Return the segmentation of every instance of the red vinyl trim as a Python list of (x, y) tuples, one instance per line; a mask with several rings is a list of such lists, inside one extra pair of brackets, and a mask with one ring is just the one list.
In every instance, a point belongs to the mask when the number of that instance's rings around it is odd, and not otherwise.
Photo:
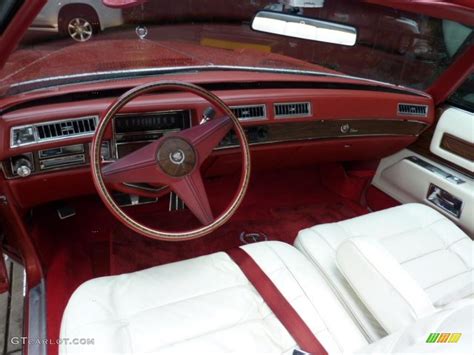
[(231, 258), (240, 268), (250, 282), (254, 286), (266, 303), (293, 338), (301, 349), (312, 354), (328, 354), (318, 340), (306, 324), (270, 279), (252, 258), (241, 248), (236, 248), (227, 252)]
[(449, 98), (454, 92), (474, 70), (474, 46), (471, 46), (460, 56), (456, 60), (436, 81), (427, 91), (433, 98), (436, 107), (437, 106)]

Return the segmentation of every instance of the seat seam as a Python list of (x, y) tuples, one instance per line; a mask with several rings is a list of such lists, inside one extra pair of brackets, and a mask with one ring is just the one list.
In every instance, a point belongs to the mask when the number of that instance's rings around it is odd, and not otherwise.
[[(460, 259), (462, 263), (466, 268), (466, 269), (470, 269), (470, 268), (460, 255), (460, 254), (452, 250), (451, 249), (452, 245), (456, 244), (454, 243), (448, 244), (441, 236), (437, 230), (430, 228), (438, 238), (442, 240), (443, 244), (445, 245), (445, 249), (450, 251), (450, 252), (454, 254)], [(462, 238), (457, 241), (459, 241), (465, 238)]]
[(472, 272), (473, 270), (474, 269), (469, 269), (451, 276), (445, 279), (438, 281), (435, 283), (423, 289), (426, 290), (427, 290), (433, 287), (443, 283), (452, 279), (456, 278), (461, 275)]
[(304, 244), (300, 242), (299, 245), (302, 249), (303, 254), (309, 258), (309, 261), (313, 263), (319, 271), (321, 275), (334, 293), (343, 307), (348, 313), (359, 329), (363, 334), (365, 338), (369, 343), (373, 342), (377, 340), (371, 336), (366, 328), (361, 321), (349, 306), (347, 303), (347, 301), (338, 288), (331, 280), (328, 274), (324, 270), (317, 260), (308, 250)]
[(448, 251), (452, 254), (459, 258), (463, 264), (464, 265), (466, 266), (466, 269), (472, 269), (466, 263), (461, 256), (457, 252), (452, 250), (451, 246), (465, 239), (463, 238), (464, 239), (460, 239), (446, 247), (430, 251), (423, 254), (418, 255), (414, 257), (401, 262), (398, 262), (402, 265), (406, 264), (411, 262), (422, 258), (431, 254), (433, 254), (440, 251)]
[[(446, 248), (439, 248), (441, 249), (437, 249), (421, 254), (416, 256), (398, 263), (401, 265), (403, 265), (411, 262), (425, 257), (431, 254), (433, 254), (440, 251), (447, 250)], [(385, 249), (390, 252), (386, 247)]]
[(318, 238), (324, 241), (324, 242), (334, 253), (336, 250), (328, 241), (324, 236), (317, 231), (311, 230), (316, 236)]
[[(424, 258), (425, 257), (431, 254), (433, 254), (440, 251), (448, 251), (453, 254), (457, 254), (455, 255), (459, 254), (455, 252), (445, 247), (446, 248), (441, 248), (437, 249), (421, 254), (418, 255), (409, 259), (399, 262), (402, 265), (409, 263), (418, 259)], [(389, 250), (388, 250), (389, 252), (391, 251)], [(387, 249), (386, 247), (385, 249)]]
[(206, 293), (201, 293), (201, 294), (175, 301), (152, 307), (141, 310), (134, 313), (126, 316), (127, 318), (122, 317), (114, 320), (119, 321), (123, 319), (126, 319), (133, 318), (141, 314), (141, 313), (148, 312), (152, 310), (165, 307), (183, 302), (197, 298), (206, 296), (221, 292), (221, 291), (225, 291), (230, 290), (234, 288), (243, 288), (248, 289), (247, 284), (243, 284), (241, 285), (237, 285), (216, 290)]
[[(280, 256), (270, 245), (266, 244), (266, 247), (271, 250), (273, 254), (277, 257), (284, 266), (289, 273), (298, 285), (308, 301), (312, 306), (314, 310), (319, 317), (325, 328), (324, 329), (329, 331), (329, 328), (321, 315), (318, 311), (310, 298), (307, 294), (305, 290), (295, 276), (293, 272), (289, 269)], [(333, 336), (334, 341), (340, 351), (343, 351), (343, 347), (339, 344), (339, 342), (335, 336)]]
[[(416, 230), (421, 230), (425, 228), (429, 227), (434, 224), (441, 221), (444, 221), (444, 219), (440, 219), (431, 223), (424, 225), (406, 229), (397, 233), (387, 235), (380, 238), (380, 241), (383, 241), (389, 238), (395, 237), (400, 235), (403, 234), (412, 232)], [(444, 242), (443, 240), (443, 244), (447, 244)]]
[[(164, 348), (173, 346), (180, 343), (185, 342), (202, 337), (223, 331), (225, 331), (236, 327), (243, 326), (249, 323), (259, 323), (264, 324), (264, 322), (268, 317), (273, 316), (279, 321), (279, 320), (272, 311), (266, 316), (262, 318), (249, 319), (242, 322), (234, 323), (230, 325), (223, 328), (219, 328), (211, 330), (198, 334), (185, 338), (166, 344), (161, 345), (146, 352), (147, 353), (153, 352)], [(287, 333), (290, 338), (294, 340), (283, 325), (280, 323)], [(250, 281), (248, 285), (251, 285)], [(295, 344), (296, 346), (296, 341)]]
[(130, 349), (132, 354), (134, 354), (135, 353), (133, 344), (132, 337), (129, 326), (130, 323), (128, 322), (125, 324), (126, 332), (128, 335), (128, 337), (130, 341)]

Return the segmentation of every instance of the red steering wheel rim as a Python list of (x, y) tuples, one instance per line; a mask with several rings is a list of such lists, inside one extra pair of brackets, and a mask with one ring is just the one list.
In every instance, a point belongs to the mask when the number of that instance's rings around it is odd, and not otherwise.
[[(112, 214), (123, 224), (134, 231), (146, 237), (158, 240), (173, 241), (182, 241), (202, 237), (214, 231), (228, 221), (236, 211), (243, 199), (247, 190), (250, 176), (250, 152), (248, 142), (244, 131), (238, 119), (224, 102), (214, 94), (196, 85), (184, 82), (174, 81), (160, 81), (142, 85), (129, 90), (114, 101), (103, 114), (95, 132), (91, 147), (91, 167), (93, 182), (101, 199)], [(191, 230), (179, 232), (172, 232), (151, 228), (140, 223), (126, 214), (114, 200), (106, 186), (102, 170), (101, 144), (107, 127), (115, 116), (124, 106), (137, 97), (148, 93), (168, 90), (190, 92), (206, 100), (211, 104), (221, 110), (232, 121), (234, 129), (240, 142), (240, 147), (242, 151), (242, 172), (238, 188), (227, 208), (209, 224)], [(194, 168), (199, 169), (202, 161)]]

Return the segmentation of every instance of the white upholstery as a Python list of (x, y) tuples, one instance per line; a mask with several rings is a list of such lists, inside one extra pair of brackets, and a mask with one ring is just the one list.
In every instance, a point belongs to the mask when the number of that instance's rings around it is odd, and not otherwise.
[(338, 267), (355, 292), (366, 306), (371, 313), (389, 334), (404, 328), (418, 319), (434, 313), (435, 309), (427, 294), (389, 252), (380, 245), (377, 240), (361, 237), (349, 239), (341, 244), (337, 251), (336, 258)]
[[(453, 304), (439, 312), (423, 318), (412, 324), (408, 327), (398, 331), (378, 341), (360, 349), (355, 353), (368, 355), (372, 354), (376, 355), (385, 354), (430, 354), (439, 353), (443, 354), (470, 355), (474, 354), (474, 303), (471, 299), (465, 301)], [(427, 343), (427, 339), (431, 333), (460, 333), (461, 336), (457, 343)]]
[[(115, 353), (182, 354), (220, 354), (229, 352), (243, 354), (267, 353), (282, 354), (291, 354), (296, 344), (237, 266), (224, 252), (161, 266), (130, 274), (94, 279), (80, 286), (72, 296), (63, 315), (61, 338), (94, 338), (94, 345), (77, 346), (60, 345), (60, 354), (86, 353), (103, 355)], [(349, 315), (311, 263), (297, 250), (291, 246), (280, 242), (263, 242), (243, 247), (271, 279), (330, 353), (352, 352), (368, 344)]]
[[(474, 313), (472, 292), (474, 244), (453, 224), (436, 212), (422, 205), (411, 204), (337, 223), (317, 226), (300, 232), (296, 244), (308, 258), (291, 246), (280, 242), (262, 242), (243, 247), (257, 263), (294, 308), (330, 354), (359, 352), (368, 354), (414, 352), (433, 353), (446, 349), (424, 342), (430, 332), (462, 332), (464, 337), (459, 344), (449, 344), (450, 351), (471, 353)], [(60, 354), (211, 354), (233, 353), (238, 354), (291, 354), (296, 347), (294, 341), (238, 267), (226, 254), (222, 252), (124, 275), (94, 279), (80, 286), (72, 296), (64, 313), (61, 328), (61, 338), (93, 339), (93, 344), (85, 345), (60, 344)], [(377, 341), (367, 341), (372, 337), (383, 338)]]
[[(402, 268), (428, 296), (432, 304), (439, 305), (447, 300), (455, 300), (457, 295), (464, 297), (472, 293), (474, 254), (474, 244), (463, 232), (450, 221), (435, 210), (420, 204), (409, 204), (336, 223), (315, 226), (300, 232), (295, 243), (296, 247), (308, 257), (332, 286), (337, 295), (344, 303), (369, 339), (374, 340), (384, 336), (384, 332), (392, 328), (383, 329), (353, 290), (339, 270), (336, 261), (336, 253), (342, 243), (352, 238), (362, 237), (375, 240), (400, 264)], [(401, 309), (388, 302), (386, 311), (399, 312)]]

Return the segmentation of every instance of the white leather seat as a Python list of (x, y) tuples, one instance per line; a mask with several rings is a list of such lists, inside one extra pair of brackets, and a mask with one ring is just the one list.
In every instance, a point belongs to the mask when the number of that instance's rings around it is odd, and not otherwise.
[(334, 291), (370, 342), (377, 340), (418, 319), (435, 312), (460, 298), (472, 296), (473, 288), (474, 242), (449, 220), (431, 208), (420, 204), (408, 204), (336, 223), (320, 225), (300, 231), (294, 245), (312, 261), (321, 274), (332, 287)]
[[(104, 355), (113, 353), (154, 354), (219, 354), (231, 352), (241, 354), (267, 353), (278, 354), (291, 354), (296, 344), (237, 266), (224, 252), (161, 266), (130, 274), (94, 279), (80, 286), (69, 301), (62, 320), (61, 338), (94, 338), (94, 344), (81, 346), (61, 345), (60, 354), (87, 353)], [(290, 245), (278, 242), (263, 242), (243, 247), (265, 272), (310, 328), (324, 347), (331, 353), (349, 353), (369, 344), (366, 340), (329, 287), (311, 264), (300, 252)]]
[[(300, 232), (296, 244), (308, 258), (291, 246), (280, 242), (263, 242), (243, 247), (273, 282), (330, 354), (359, 352), (367, 354), (415, 352), (445, 352), (472, 353), (474, 300), (468, 297), (472, 292), (473, 243), (461, 231), (439, 214), (422, 205), (407, 205), (334, 224), (317, 226)], [(80, 286), (72, 296), (63, 315), (61, 338), (93, 339), (93, 344), (83, 345), (61, 344), (59, 354), (183, 354), (187, 353), (210, 354), (234, 353), (239, 354), (291, 354), (296, 347), (294, 341), (238, 267), (227, 254), (222, 252), (125, 275), (94, 279)], [(433, 347), (425, 341), (430, 332), (462, 332), (461, 341), (448, 347)], [(379, 329), (378, 341), (369, 340), (372, 329)], [(383, 332), (390, 332), (383, 338)]]

